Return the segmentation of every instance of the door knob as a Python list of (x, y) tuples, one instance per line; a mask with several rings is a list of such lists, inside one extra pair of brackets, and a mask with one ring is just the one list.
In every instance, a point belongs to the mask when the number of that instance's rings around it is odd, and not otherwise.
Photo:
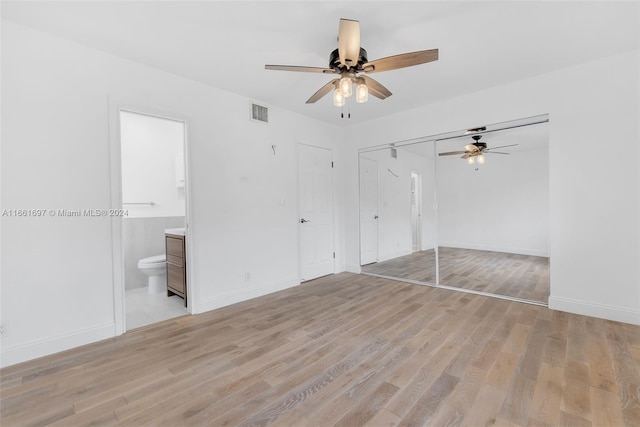
[(376, 216), (375, 214), (374, 219), (378, 219), (379, 218), (377, 214)]
[(307, 220), (303, 218), (301, 218), (300, 221), (300, 223), (312, 222), (309, 220)]

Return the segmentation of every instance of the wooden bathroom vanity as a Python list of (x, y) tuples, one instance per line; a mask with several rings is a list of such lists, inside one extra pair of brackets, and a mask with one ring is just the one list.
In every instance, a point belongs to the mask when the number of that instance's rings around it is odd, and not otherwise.
[(187, 306), (187, 287), (186, 264), (185, 234), (183, 229), (170, 229), (165, 230), (166, 252), (167, 284), (167, 296), (178, 295), (184, 299), (185, 306)]

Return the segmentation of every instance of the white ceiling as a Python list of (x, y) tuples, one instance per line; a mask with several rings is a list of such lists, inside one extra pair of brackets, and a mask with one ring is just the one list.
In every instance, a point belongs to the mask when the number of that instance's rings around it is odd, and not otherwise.
[[(448, 98), (525, 78), (620, 52), (639, 48), (639, 2), (633, 2), (354, 2), (125, 2), (121, 1), (103, 2), (20, 2), (2, 1), (2, 17), (98, 49), (267, 103), (338, 125), (354, 124)], [(352, 104), (351, 119), (341, 119), (329, 95), (313, 105), (304, 104), (307, 98), (333, 77), (325, 75), (263, 70), (265, 64), (327, 66), (330, 52), (337, 47), (338, 22), (341, 17), (360, 20), (361, 40), (370, 60), (411, 51), (440, 48), (440, 61), (372, 75), (395, 94), (384, 101), (373, 98), (366, 104)]]

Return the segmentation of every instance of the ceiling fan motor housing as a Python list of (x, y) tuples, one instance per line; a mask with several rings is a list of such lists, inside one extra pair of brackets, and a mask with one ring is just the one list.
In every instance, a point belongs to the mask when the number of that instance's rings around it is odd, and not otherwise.
[(483, 150), (487, 148), (487, 144), (482, 142), (480, 142), (480, 140), (482, 137), (482, 135), (475, 135), (471, 137), (473, 138), (475, 142), (473, 144), (481, 150)]
[(367, 53), (365, 49), (361, 47), (357, 63), (349, 67), (346, 67), (341, 64), (339, 54), (339, 50), (335, 49), (330, 55), (329, 68), (334, 69), (337, 73), (341, 73), (349, 71), (359, 72), (363, 72), (363, 65), (368, 62)]

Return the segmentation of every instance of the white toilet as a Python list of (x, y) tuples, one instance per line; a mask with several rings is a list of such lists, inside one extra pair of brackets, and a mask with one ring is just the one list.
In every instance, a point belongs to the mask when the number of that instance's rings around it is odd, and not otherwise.
[(166, 273), (166, 255), (164, 254), (154, 256), (145, 258), (139, 260), (138, 265), (139, 270), (143, 272), (148, 278), (148, 294), (155, 294), (163, 292), (166, 292), (167, 288)]

